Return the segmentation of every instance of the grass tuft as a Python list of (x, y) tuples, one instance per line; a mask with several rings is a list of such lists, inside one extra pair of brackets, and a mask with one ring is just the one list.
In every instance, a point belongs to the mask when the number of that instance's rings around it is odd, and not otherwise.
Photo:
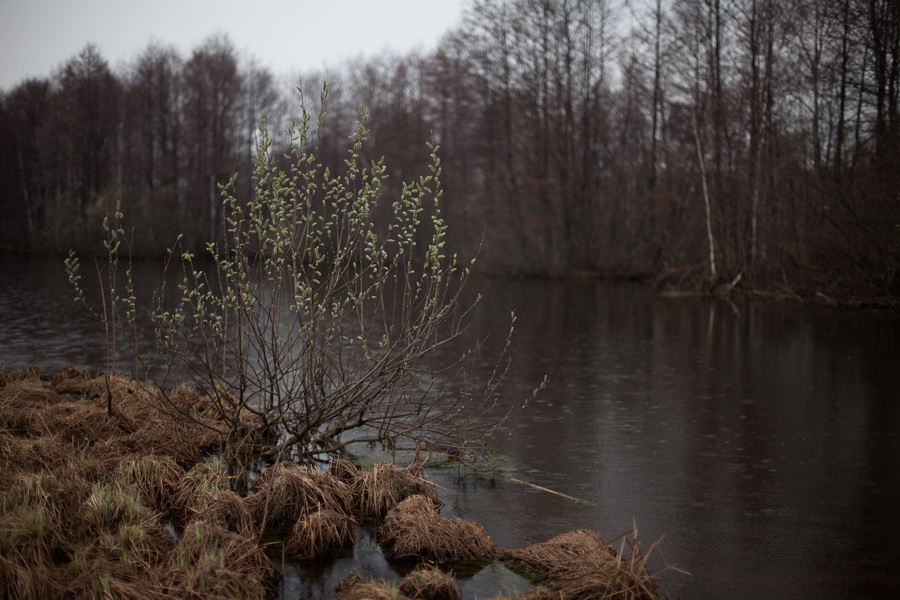
[(499, 550), (493, 543), (480, 525), (463, 519), (444, 517), (438, 514), (437, 508), (429, 498), (422, 496), (414, 496), (405, 500), (389, 511), (381, 528), (382, 543), (386, 555), (393, 558), (414, 557), (435, 560), (460, 559), (491, 559), (499, 555)]
[(416, 462), (405, 468), (381, 461), (365, 471), (360, 471), (353, 483), (354, 500), (358, 514), (365, 516), (383, 516), (403, 500), (413, 495), (422, 495), (432, 499), (435, 504), (439, 502), (436, 494), (430, 484), (420, 476), (422, 467)]

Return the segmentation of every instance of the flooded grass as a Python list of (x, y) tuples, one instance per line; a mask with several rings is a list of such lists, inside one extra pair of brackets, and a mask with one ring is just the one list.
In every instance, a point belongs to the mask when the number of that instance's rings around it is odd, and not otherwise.
[[(364, 523), (388, 560), (406, 560), (402, 579), (395, 583), (350, 576), (334, 592), (338, 598), (416, 598), (438, 600), (462, 598), (452, 567), (476, 560), (481, 567), (500, 560), (513, 571), (533, 578), (538, 584), (519, 598), (659, 598), (657, 580), (648, 574), (639, 547), (615, 549), (592, 531), (577, 531), (517, 550), (498, 549), (478, 523), (441, 516), (439, 499), (418, 461), (404, 467), (381, 461), (363, 469), (345, 459), (334, 460), (327, 471), (283, 461), (243, 479), (216, 455), (221, 441), (200, 423), (174, 420), (154, 393), (137, 383), (72, 367), (51, 376), (34, 367), (0, 374), (0, 586), (10, 598), (37, 599), (97, 597), (160, 598), (270, 598), (279, 595), (278, 559), (326, 561), (352, 550)], [(200, 420), (204, 419), (204, 399), (187, 389), (177, 391), (178, 400)], [(264, 440), (247, 437), (249, 446), (256, 449)]]

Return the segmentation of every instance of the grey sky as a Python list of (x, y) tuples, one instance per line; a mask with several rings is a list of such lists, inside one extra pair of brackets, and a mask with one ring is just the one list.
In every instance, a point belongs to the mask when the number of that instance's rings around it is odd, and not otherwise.
[(340, 64), (344, 60), (361, 56), (373, 56), (387, 51), (404, 52), (417, 48), (431, 50), (444, 33), (457, 24), (467, 0), (145, 0), (0, 0), (0, 89), (7, 90), (28, 77), (48, 77), (66, 61), (74, 56), (88, 43), (96, 44), (113, 69), (134, 58), (151, 41), (174, 45), (185, 57), (210, 34), (223, 32), (229, 35), (238, 50), (253, 56), (276, 75)]

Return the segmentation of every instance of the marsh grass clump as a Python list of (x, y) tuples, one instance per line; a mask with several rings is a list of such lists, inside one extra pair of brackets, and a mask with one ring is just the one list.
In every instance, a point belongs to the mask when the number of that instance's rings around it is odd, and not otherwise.
[(0, 465), (11, 468), (6, 468), (0, 469), (0, 489), (6, 489), (16, 480), (20, 471), (28, 456), (28, 452), (23, 441), (1, 429), (0, 430)]
[(140, 427), (135, 420), (125, 413), (115, 413), (110, 415), (99, 403), (80, 400), (64, 402), (47, 406), (32, 413), (31, 430), (38, 435), (56, 434), (75, 444), (83, 445), (98, 443), (132, 433)]
[(434, 516), (439, 514), (439, 506), (434, 499), (424, 495), (416, 494), (405, 499), (396, 506), (390, 510), (384, 518), (382, 527), (388, 529), (392, 529), (400, 526), (400, 522), (406, 518)]
[[(47, 387), (47, 380), (28, 373), (4, 378), (0, 396), (0, 597), (31, 599), (79, 598), (264, 597), (271, 594), (276, 573), (254, 538), (241, 535), (257, 531), (243, 500), (229, 489), (229, 473), (221, 459), (203, 463), (196, 448), (205, 440), (186, 424), (169, 423), (151, 396), (122, 380), (99, 380), (83, 369), (70, 369), (54, 378), (63, 395)], [(197, 457), (188, 473), (177, 461), (192, 454)], [(113, 392), (107, 406), (97, 386), (100, 381)], [(178, 544), (167, 525), (184, 526)], [(136, 434), (143, 432), (146, 443), (136, 443)], [(195, 446), (190, 453), (180, 450), (180, 446)], [(346, 503), (349, 507), (349, 488), (345, 487)], [(168, 429), (161, 436), (156, 429)]]
[(180, 465), (189, 467), (199, 462), (219, 447), (221, 439), (215, 431), (193, 422), (175, 419), (158, 414), (153, 417), (144, 419), (140, 428), (122, 440), (132, 452), (144, 454), (164, 454), (170, 456)]
[(71, 460), (74, 448), (58, 435), (48, 435), (35, 438), (18, 438), (27, 452), (25, 463), (8, 465), (9, 469), (23, 469), (29, 472), (51, 471), (59, 468)]
[(215, 524), (197, 520), (187, 526), (170, 556), (169, 584), (171, 588), (188, 597), (247, 598), (267, 598), (273, 591), (278, 574), (271, 561), (253, 539), (229, 531)]
[(27, 382), (38, 383), (45, 381), (49, 381), (50, 378), (44, 369), (36, 365), (31, 365), (19, 368), (6, 372), (0, 372), (0, 391), (13, 383), (27, 381)]
[(350, 484), (352, 484), (361, 471), (359, 469), (355, 464), (348, 460), (340, 458), (335, 458), (330, 462), (328, 471), (331, 475), (344, 482)]
[(106, 532), (90, 537), (85, 537), (80, 545), (74, 550), (65, 572), (66, 578), (70, 580), (66, 585), (74, 597), (95, 596), (98, 588), (119, 591), (119, 595), (108, 595), (103, 597), (164, 598), (164, 573), (168, 568), (168, 561), (175, 544), (173, 539), (157, 520), (149, 520), (141, 523), (122, 524), (117, 531)]
[(116, 484), (98, 484), (92, 484), (91, 492), (82, 505), (77, 516), (80, 531), (86, 534), (93, 535), (118, 531), (122, 525), (139, 525), (143, 527), (156, 520), (155, 514), (146, 507), (141, 501), (139, 490), (126, 488)]
[(51, 377), (51, 387), (59, 393), (68, 393), (70, 385), (75, 386), (73, 393), (77, 393), (80, 388), (76, 387), (80, 385), (85, 381), (93, 378), (94, 376), (91, 371), (84, 367), (74, 365), (70, 365), (65, 367), (57, 373)]
[(0, 590), (3, 590), (4, 598), (14, 598), (32, 600), (39, 600), (61, 596), (61, 590), (58, 582), (53, 576), (51, 566), (46, 563), (36, 563), (21, 555), (6, 555), (0, 554)]
[(312, 512), (297, 520), (284, 543), (285, 551), (289, 554), (302, 558), (311, 558), (325, 556), (353, 545), (355, 538), (354, 528), (355, 520), (349, 515), (332, 510), (325, 509)]
[(137, 572), (117, 562), (106, 563), (99, 561), (90, 564), (90, 571), (66, 585), (66, 590), (70, 597), (103, 599), (112, 598), (127, 598), (137, 600), (163, 600), (172, 598), (170, 592), (162, 582), (161, 574), (158, 570)]
[(586, 557), (591, 560), (604, 563), (616, 560), (619, 553), (597, 533), (586, 529), (580, 529), (561, 534), (548, 541), (533, 544), (521, 549), (513, 550), (509, 553), (514, 562), (535, 575), (546, 577), (552, 576), (574, 562), (580, 561)]
[(382, 545), (386, 554), (393, 558), (416, 557), (434, 560), (463, 559), (492, 559), (499, 555), (499, 550), (490, 539), (482, 527), (476, 523), (462, 519), (442, 517), (435, 506), (428, 498), (421, 496), (414, 496), (405, 500), (389, 511), (381, 528)]
[(115, 401), (121, 403), (140, 394), (141, 386), (133, 382), (112, 374), (96, 374), (80, 367), (68, 367), (52, 380), (51, 388), (58, 393), (84, 399), (106, 399), (110, 397)]
[(174, 497), (179, 488), (179, 483), (185, 475), (185, 470), (169, 456), (150, 455), (138, 456), (134, 455), (126, 458), (117, 464), (113, 476), (115, 480), (125, 487), (137, 490), (143, 502), (149, 507), (161, 513), (167, 513), (172, 511), (174, 504)]
[(336, 600), (413, 600), (401, 592), (397, 586), (382, 580), (366, 580), (354, 571), (338, 584), (336, 591)]
[(328, 510), (343, 514), (349, 514), (352, 503), (352, 494), (349, 486), (331, 475), (307, 466), (302, 466), (289, 462), (280, 462), (260, 474), (255, 483), (255, 493), (245, 499), (250, 511), (257, 523), (268, 525), (293, 525), (300, 518), (314, 511), (321, 510)]
[(444, 572), (432, 565), (421, 565), (401, 579), (398, 586), (401, 593), (415, 600), (462, 600), (463, 596), (456, 581), (452, 575)]
[(0, 555), (17, 555), (33, 560), (38, 563), (48, 562), (51, 557), (67, 550), (67, 541), (64, 529), (68, 516), (64, 506), (60, 482), (50, 473), (23, 474), (2, 496), (0, 520)]
[(105, 534), (97, 545), (111, 556), (127, 566), (145, 570), (161, 565), (175, 544), (174, 539), (156, 518), (149, 518), (136, 523), (121, 524), (117, 531)]
[(404, 468), (385, 462), (379, 462), (369, 469), (359, 472), (353, 483), (353, 490), (356, 509), (360, 515), (382, 517), (391, 509), (408, 497), (421, 494), (431, 499), (436, 504), (440, 503), (431, 485), (421, 477), (422, 467), (420, 463), (414, 463)]
[(198, 492), (187, 507), (186, 516), (187, 521), (201, 519), (236, 533), (252, 537), (258, 533), (258, 525), (243, 498), (231, 490), (207, 490)]
[(65, 400), (63, 397), (46, 387), (45, 383), (42, 379), (28, 376), (18, 376), (14, 372), (0, 381), (0, 427), (7, 429), (12, 433), (23, 434), (32, 431), (32, 415), (34, 411)]
[(178, 482), (174, 499), (177, 505), (184, 506), (189, 505), (191, 497), (201, 492), (225, 490), (229, 489), (229, 477), (226, 465), (217, 457), (207, 463), (198, 463), (191, 467)]
[(642, 600), (655, 600), (661, 596), (657, 577), (647, 571), (647, 556), (642, 553), (635, 534), (630, 537), (623, 537), (621, 548), (617, 550), (594, 532), (587, 530), (575, 530), (555, 537), (546, 542), (537, 543), (508, 553), (513, 564), (540, 578), (541, 587), (562, 597), (576, 600), (609, 599)]

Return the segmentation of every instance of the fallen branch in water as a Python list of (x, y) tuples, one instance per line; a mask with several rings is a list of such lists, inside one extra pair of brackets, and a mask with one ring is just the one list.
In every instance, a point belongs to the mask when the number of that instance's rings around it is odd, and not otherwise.
[(539, 490), (557, 495), (574, 501), (579, 503), (592, 504), (594, 503), (575, 497), (541, 486), (522, 480), (515, 478), (509, 478), (509, 481), (525, 485)]

